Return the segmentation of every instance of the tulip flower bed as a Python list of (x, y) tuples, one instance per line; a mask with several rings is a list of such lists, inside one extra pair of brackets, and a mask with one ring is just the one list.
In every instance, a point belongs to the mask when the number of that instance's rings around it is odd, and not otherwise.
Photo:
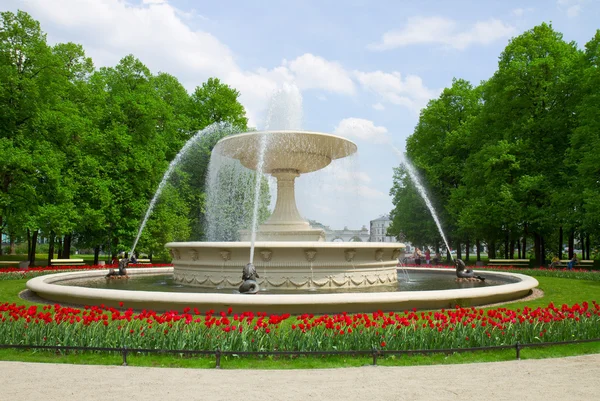
[(204, 313), (186, 308), (183, 313), (123, 310), (106, 307), (87, 307), (80, 309), (51, 305), (29, 307), (7, 303), (0, 305), (0, 344), (47, 345), (96, 347), (121, 347), (151, 349), (186, 350), (257, 351), (349, 351), (379, 349), (410, 350), (443, 349), (511, 345), (517, 343), (552, 342), (600, 338), (600, 305), (594, 302), (556, 306), (551, 303), (545, 308), (527, 308), (513, 310), (501, 307), (495, 309), (461, 308), (429, 312), (405, 311), (401, 313), (364, 313), (315, 316), (308, 314), (297, 316), (245, 312), (240, 314), (210, 311)]
[[(116, 269), (118, 265), (88, 265), (76, 266), (62, 265), (55, 266), (33, 267), (25, 269), (21, 269), (12, 267), (8, 268), (0, 268), (0, 280), (9, 280), (27, 278), (31, 278), (43, 275), (65, 272), (87, 270), (106, 270), (111, 268)], [(135, 264), (128, 267), (129, 268), (169, 267), (173, 266), (170, 264)]]

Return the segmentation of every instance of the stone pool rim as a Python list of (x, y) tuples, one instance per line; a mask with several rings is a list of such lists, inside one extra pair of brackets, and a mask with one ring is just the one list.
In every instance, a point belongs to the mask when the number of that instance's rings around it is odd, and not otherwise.
[[(479, 306), (517, 300), (530, 294), (539, 284), (535, 278), (518, 273), (477, 271), (481, 275), (505, 276), (519, 281), (500, 285), (472, 288), (424, 291), (306, 294), (257, 294), (183, 293), (87, 288), (54, 284), (59, 281), (87, 278), (96, 278), (106, 276), (107, 270), (90, 270), (88, 271), (66, 272), (40, 276), (30, 279), (26, 284), (28, 289), (47, 301), (79, 305), (102, 305), (119, 308), (122, 301), (125, 308), (142, 309), (149, 309), (157, 311), (182, 310), (186, 307), (197, 308), (204, 313), (211, 309), (217, 312), (226, 311), (230, 308), (236, 313), (247, 311), (278, 314), (287, 313), (293, 314), (310, 313), (350, 313), (382, 311), (401, 311), (409, 309), (430, 309), (453, 308), (458, 304), (464, 307)], [(173, 266), (163, 268), (137, 268), (128, 270), (129, 276), (167, 274), (173, 272)], [(454, 269), (406, 267), (406, 271), (431, 271), (454, 276)]]

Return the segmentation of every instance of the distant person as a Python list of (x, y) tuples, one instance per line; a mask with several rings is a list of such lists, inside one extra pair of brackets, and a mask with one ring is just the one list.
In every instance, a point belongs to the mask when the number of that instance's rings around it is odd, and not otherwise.
[(573, 269), (573, 267), (579, 264), (579, 261), (576, 253), (574, 253), (572, 258), (568, 263), (568, 269), (571, 270)]
[(421, 251), (418, 247), (416, 247), (414, 252), (413, 255), (414, 260), (416, 265), (420, 265), (421, 263), (421, 259), (423, 255)]
[(560, 260), (558, 256), (556, 254), (552, 259), (550, 264), (549, 267), (550, 268), (555, 268), (560, 264)]
[(431, 256), (430, 251), (428, 248), (425, 252), (425, 256), (426, 264), (429, 265), (431, 261)]
[(440, 251), (436, 251), (435, 256), (434, 254), (433, 261), (434, 265), (438, 265), (441, 261), (441, 256), (439, 252)]

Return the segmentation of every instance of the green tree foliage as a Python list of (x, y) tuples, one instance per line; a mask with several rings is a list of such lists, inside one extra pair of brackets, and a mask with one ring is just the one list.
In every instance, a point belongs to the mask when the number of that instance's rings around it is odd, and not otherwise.
[(580, 197), (582, 217), (582, 229), (596, 238), (600, 238), (600, 88), (600, 30), (598, 30), (593, 38), (585, 45), (585, 52), (582, 58), (581, 85), (580, 84), (582, 98), (576, 110), (578, 125), (570, 139), (570, 146), (566, 159), (575, 169), (576, 173), (569, 177), (576, 183), (573, 189), (576, 195)]
[[(464, 241), (484, 240), (488, 245), (493, 256), (496, 248), (501, 248), (506, 256), (512, 256), (515, 249), (526, 258), (528, 249), (524, 249), (527, 238), (533, 239), (533, 252), (537, 262), (542, 265), (548, 253), (547, 240), (563, 242), (559, 234), (564, 229), (572, 238), (576, 231), (585, 239), (591, 234), (598, 243), (599, 169), (598, 134), (600, 123), (600, 75), (598, 71), (598, 34), (587, 44), (585, 54), (573, 43), (568, 43), (549, 25), (544, 23), (512, 39), (500, 56), (498, 69), (490, 79), (476, 88), (461, 80), (457, 80), (423, 110), (414, 134), (407, 140), (407, 154), (422, 174), (450, 237)], [(398, 215), (409, 199), (406, 195), (394, 199), (395, 209), (392, 215)], [(411, 231), (407, 222), (393, 226), (396, 232)], [(414, 222), (420, 217), (414, 213)]]
[[(125, 56), (116, 66), (96, 70), (80, 45), (65, 42), (49, 46), (39, 24), (26, 13), (1, 12), (0, 29), (0, 164), (0, 230), (14, 238), (28, 238), (30, 258), (33, 264), (37, 235), (50, 239), (49, 259), (54, 256), (54, 237), (58, 240), (58, 257), (68, 257), (72, 246), (109, 250), (129, 250), (145, 212), (168, 166), (188, 140), (199, 131), (214, 123), (226, 124), (229, 128), (213, 130), (199, 142), (165, 188), (155, 208), (138, 246), (147, 253), (162, 254), (164, 242), (189, 239), (193, 232), (204, 234), (205, 181), (212, 148), (224, 136), (247, 129), (247, 119), (237, 91), (214, 78), (201, 85), (190, 95), (174, 76), (164, 73), (152, 74), (146, 66), (132, 55)], [(268, 197), (263, 196), (261, 209), (267, 210)]]

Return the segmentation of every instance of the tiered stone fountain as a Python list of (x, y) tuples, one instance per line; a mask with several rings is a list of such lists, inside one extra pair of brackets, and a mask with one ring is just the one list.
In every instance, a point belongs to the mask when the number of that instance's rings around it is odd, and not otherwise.
[[(262, 171), (275, 177), (278, 183), (276, 207), (270, 219), (256, 230), (257, 242), (249, 241), (251, 232), (242, 232), (243, 242), (174, 242), (166, 244), (172, 254), (174, 267), (135, 269), (128, 270), (133, 282), (138, 275), (172, 274), (177, 283), (202, 288), (203, 293), (185, 293), (123, 290), (92, 288), (68, 284), (76, 280), (104, 280), (105, 271), (83, 271), (55, 274), (33, 278), (27, 282), (28, 289), (49, 301), (86, 305), (106, 305), (117, 307), (123, 302), (128, 308), (166, 310), (193, 307), (203, 310), (259, 311), (273, 313), (308, 313), (363, 312), (379, 310), (403, 310), (411, 308), (440, 308), (479, 305), (517, 299), (528, 294), (538, 283), (534, 278), (518, 274), (486, 272), (486, 278), (501, 281), (501, 285), (481, 287), (425, 291), (384, 291), (397, 289), (397, 261), (404, 248), (402, 243), (352, 243), (324, 242), (323, 231), (313, 228), (301, 218), (295, 203), (294, 182), (300, 175), (324, 168), (333, 160), (356, 153), (356, 146), (348, 140), (331, 135), (309, 132), (276, 131), (247, 133), (228, 137), (218, 143), (213, 151), (238, 160), (246, 167), (256, 169), (262, 148)], [(234, 293), (241, 283), (243, 265), (249, 262), (249, 254), (256, 255), (253, 261), (258, 270), (260, 288), (268, 290), (258, 295), (247, 295)], [(448, 269), (426, 269), (443, 282), (455, 282), (455, 272)], [(209, 289), (231, 289), (231, 293), (218, 293)], [(277, 294), (269, 293), (269, 289), (284, 290)]]
[[(396, 265), (405, 245), (398, 243), (336, 243), (324, 242), (325, 237), (323, 229), (313, 228), (301, 216), (295, 202), (295, 180), (303, 174), (319, 170), (327, 166), (334, 160), (348, 156), (356, 152), (356, 145), (347, 139), (332, 135), (314, 132), (292, 131), (265, 131), (240, 134), (224, 138), (214, 147), (214, 152), (240, 161), (243, 166), (256, 171), (262, 152), (262, 171), (275, 177), (277, 181), (277, 201), (271, 217), (257, 229), (253, 262), (260, 276), (258, 282), (262, 289), (274, 288), (288, 290), (344, 290), (397, 285)], [(174, 242), (166, 244), (172, 255), (174, 267), (174, 281), (185, 285), (209, 288), (238, 288), (241, 283), (241, 272), (251, 253), (250, 231), (242, 231), (241, 236), (244, 242)]]

